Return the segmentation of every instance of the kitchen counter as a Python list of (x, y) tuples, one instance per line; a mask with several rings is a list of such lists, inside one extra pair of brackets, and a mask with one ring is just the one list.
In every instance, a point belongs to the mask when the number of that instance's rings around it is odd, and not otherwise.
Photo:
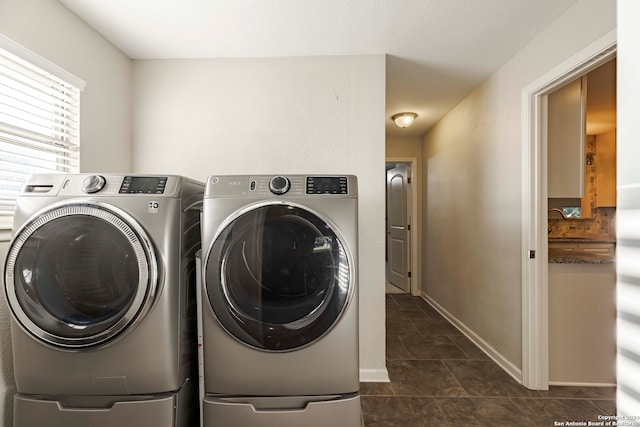
[(548, 262), (560, 264), (611, 264), (615, 263), (615, 241), (599, 239), (573, 238), (550, 238), (549, 243)]
[(616, 243), (616, 239), (596, 238), (586, 238), (564, 237), (553, 237), (548, 239), (549, 244), (554, 243), (612, 243)]
[(615, 263), (615, 256), (602, 254), (569, 251), (562, 249), (549, 248), (548, 259), (548, 263), (567, 264), (611, 264)]

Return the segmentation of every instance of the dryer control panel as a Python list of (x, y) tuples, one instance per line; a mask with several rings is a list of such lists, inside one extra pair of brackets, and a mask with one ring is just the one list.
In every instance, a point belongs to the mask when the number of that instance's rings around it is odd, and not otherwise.
[(208, 178), (204, 197), (245, 197), (250, 198), (254, 197), (276, 199), (283, 197), (351, 197), (357, 196), (357, 178), (351, 175), (217, 175), (213, 175)]

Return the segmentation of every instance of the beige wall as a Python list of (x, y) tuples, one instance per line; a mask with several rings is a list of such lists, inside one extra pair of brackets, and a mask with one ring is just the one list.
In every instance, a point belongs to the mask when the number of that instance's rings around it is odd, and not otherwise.
[(615, 340), (616, 318), (615, 284), (616, 280), (615, 264), (553, 264), (549, 265), (549, 382), (555, 385), (603, 385), (610, 386), (616, 383), (616, 344)]
[(355, 56), (263, 59), (158, 60), (134, 62), (134, 78), (134, 171), (139, 172), (179, 173), (201, 180), (212, 174), (335, 173), (357, 175), (359, 188), (359, 253), (361, 378), (366, 380), (386, 378), (384, 335), (384, 135), (385, 55)]
[(522, 359), (521, 302), (521, 203), (523, 195), (521, 188), (522, 159), (521, 140), (521, 92), (523, 88), (591, 43), (616, 28), (615, 0), (579, 0), (557, 20), (539, 34), (515, 56), (443, 118), (423, 139), (424, 181), (423, 227), (425, 240), (423, 253), (424, 279), (423, 292), (484, 342), (507, 370), (517, 377), (521, 374)]
[[(81, 127), (80, 131), (81, 159), (80, 167), (82, 171), (127, 171), (131, 166), (130, 111), (130, 60), (102, 37), (58, 2), (50, 0), (0, 0), (0, 32), (5, 36), (86, 82), (86, 87), (81, 96)], [(0, 420), (3, 425), (11, 425), (13, 393), (15, 389), (12, 372), (11, 344), (8, 321), (8, 310), (5, 301), (0, 301)], [(0, 255), (3, 260), (7, 245), (8, 231), (0, 232)], [(4, 300), (4, 292), (0, 298)]]
[(386, 136), (385, 151), (386, 158), (417, 158), (421, 163), (422, 151), (422, 139), (419, 137), (396, 137)]

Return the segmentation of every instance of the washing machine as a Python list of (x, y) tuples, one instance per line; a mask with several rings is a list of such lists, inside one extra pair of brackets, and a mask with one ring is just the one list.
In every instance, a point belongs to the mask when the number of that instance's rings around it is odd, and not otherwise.
[(10, 306), (14, 369), (17, 393), (14, 399), (14, 426), (186, 426), (197, 425), (196, 271), (194, 255), (200, 248), (200, 213), (204, 184), (176, 175), (70, 174), (42, 174), (29, 177), (18, 197), (12, 237), (4, 268), (6, 298)]
[(344, 427), (360, 425), (357, 263), (358, 205), (356, 176), (335, 176), (317, 175), (245, 176), (211, 176), (207, 179), (202, 215), (202, 237), (201, 314), (203, 349), (203, 426), (235, 427), (299, 425), (304, 426), (340, 425)]

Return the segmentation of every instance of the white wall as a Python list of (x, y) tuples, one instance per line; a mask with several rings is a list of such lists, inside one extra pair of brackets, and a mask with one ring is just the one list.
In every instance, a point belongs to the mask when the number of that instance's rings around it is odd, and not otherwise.
[(81, 96), (80, 165), (82, 171), (120, 172), (129, 170), (131, 166), (130, 111), (130, 60), (122, 53), (57, 1), (47, 0), (0, 0), (0, 30), (4, 35), (85, 81), (86, 87)]
[(381, 55), (266, 59), (221, 59), (133, 61), (133, 88), (134, 140), (133, 163), (135, 172), (183, 174), (204, 181), (209, 174), (329, 173), (356, 174), (359, 181), (359, 253), (361, 379), (386, 378), (384, 335), (384, 139), (385, 56)]
[(640, 18), (640, 3), (636, 0), (618, 0), (618, 51), (617, 70), (618, 74), (617, 107), (618, 114), (617, 153), (617, 240), (617, 261), (618, 275), (617, 290), (618, 312), (617, 334), (618, 348), (618, 380), (617, 407), (619, 415), (636, 416), (640, 415), (640, 315), (640, 169), (637, 164), (640, 154), (640, 142), (638, 142), (638, 115), (640, 111), (640, 55), (640, 29), (638, 25)]
[[(81, 118), (82, 126), (80, 131), (81, 155), (81, 171), (127, 171), (131, 166), (130, 109), (130, 60), (58, 2), (50, 0), (0, 0), (0, 33), (86, 82), (86, 87), (81, 96)], [(7, 426), (11, 425), (14, 385), (8, 310), (2, 291), (0, 298), (0, 424)], [(8, 231), (0, 230), (0, 259), (3, 263), (7, 247)]]
[(425, 200), (423, 213), (424, 237), (423, 265), (425, 270), (423, 292), (480, 338), (508, 371), (516, 377), (521, 374), (522, 359), (521, 308), (521, 109), (521, 90), (542, 75), (616, 27), (615, 0), (579, 0), (557, 20), (541, 32), (524, 48), (442, 119), (423, 139)]

